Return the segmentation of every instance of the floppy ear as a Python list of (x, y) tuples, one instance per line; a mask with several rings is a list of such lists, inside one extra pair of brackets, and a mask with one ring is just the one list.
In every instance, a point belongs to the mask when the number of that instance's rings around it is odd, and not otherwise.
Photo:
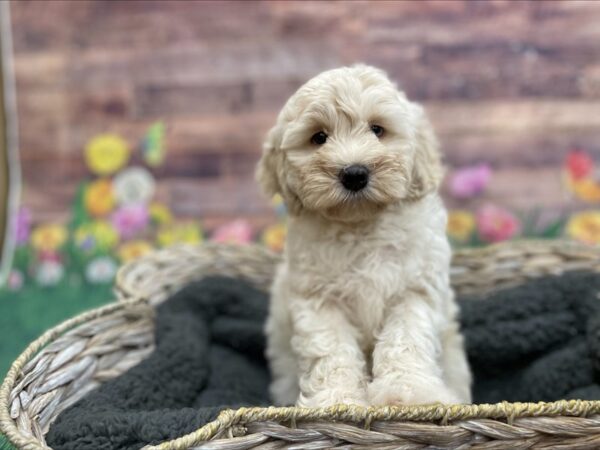
[(441, 162), (441, 156), (439, 150), (439, 145), (431, 124), (423, 109), (419, 106), (415, 105), (418, 113), (416, 139), (416, 147), (412, 172), (408, 195), (408, 198), (416, 200), (437, 189), (441, 182), (444, 175), (444, 169)]
[(276, 151), (279, 132), (278, 131), (278, 127), (274, 127), (269, 132), (263, 146), (263, 152), (261, 158), (258, 163), (255, 174), (256, 179), (259, 183), (263, 191), (267, 196), (272, 197), (281, 192), (281, 188), (277, 174), (277, 158)]

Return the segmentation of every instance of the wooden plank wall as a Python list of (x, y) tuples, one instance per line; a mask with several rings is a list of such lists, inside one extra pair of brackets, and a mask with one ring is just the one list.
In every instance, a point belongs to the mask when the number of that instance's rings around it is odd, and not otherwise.
[(261, 140), (286, 98), (306, 79), (324, 69), (360, 61), (386, 68), (411, 97), (425, 104), (438, 131), (450, 167), (488, 160), (496, 172), (487, 198), (513, 208), (528, 208), (533, 205), (554, 209), (572, 207), (561, 188), (558, 168), (569, 146), (578, 145), (600, 155), (600, 2), (570, 1), (439, 1), (407, 2), (225, 2), (129, 1), (49, 2), (21, 1), (12, 3), (22, 154), (26, 187), (23, 200), (42, 219), (62, 219), (74, 193), (75, 182), (87, 175), (80, 153), (87, 139), (100, 132), (113, 131), (136, 143), (150, 122), (166, 120), (169, 154), (166, 165), (158, 171), (161, 198), (171, 203), (178, 215), (214, 218), (217, 222), (243, 213), (260, 223), (269, 218), (269, 210), (253, 182), (253, 167), (259, 155)]

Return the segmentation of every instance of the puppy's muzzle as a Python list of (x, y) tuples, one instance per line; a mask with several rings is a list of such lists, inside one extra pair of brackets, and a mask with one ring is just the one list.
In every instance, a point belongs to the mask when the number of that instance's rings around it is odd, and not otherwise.
[(339, 174), (339, 178), (343, 186), (347, 189), (353, 192), (357, 192), (365, 188), (369, 181), (369, 171), (366, 166), (358, 165), (351, 165), (341, 170)]

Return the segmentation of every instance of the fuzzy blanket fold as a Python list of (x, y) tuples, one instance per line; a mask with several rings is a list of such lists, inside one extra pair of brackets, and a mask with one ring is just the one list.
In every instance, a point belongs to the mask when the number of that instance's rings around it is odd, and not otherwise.
[[(220, 410), (230, 407), (267, 405), (269, 376), (263, 356), (264, 345), (263, 324), (267, 311), (267, 296), (240, 280), (214, 277), (190, 284), (157, 308), (156, 320), (156, 348), (150, 357), (121, 376), (104, 384), (61, 414), (48, 432), (47, 443), (56, 450), (132, 450), (181, 436), (214, 419)], [(579, 272), (533, 280), (521, 286), (492, 293), (485, 298), (467, 297), (459, 299), (462, 312), (461, 318), (468, 353), (475, 377), (474, 400), (479, 403), (503, 401), (548, 401), (566, 398), (600, 399), (600, 301), (596, 295), (600, 290), (600, 276), (590, 273)]]

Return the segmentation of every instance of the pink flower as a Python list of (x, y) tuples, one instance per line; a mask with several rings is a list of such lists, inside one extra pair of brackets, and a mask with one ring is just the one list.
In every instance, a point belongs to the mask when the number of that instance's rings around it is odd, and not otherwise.
[(24, 281), (24, 275), (18, 270), (14, 269), (9, 272), (7, 282), (8, 288), (13, 291), (18, 291), (23, 287)]
[(61, 258), (60, 254), (53, 250), (43, 250), (39, 251), (38, 256), (39, 261), (46, 261), (59, 263), (61, 262)]
[(215, 230), (212, 236), (211, 240), (215, 242), (244, 244), (252, 241), (253, 231), (251, 226), (246, 220), (239, 219), (232, 222), (222, 225)]
[(502, 208), (492, 205), (485, 205), (478, 211), (476, 216), (478, 231), (481, 239), (487, 242), (497, 242), (509, 239), (519, 233), (521, 226), (519, 220), (510, 212)]
[(149, 223), (149, 214), (146, 206), (142, 205), (128, 205), (120, 208), (113, 214), (111, 220), (113, 225), (123, 239), (128, 239), (134, 237), (139, 232), (143, 231)]
[(584, 151), (579, 149), (572, 149), (567, 156), (566, 161), (566, 167), (573, 180), (579, 180), (588, 176), (593, 172), (594, 166), (594, 162), (590, 155)]
[(450, 180), (450, 191), (454, 197), (464, 199), (470, 198), (483, 192), (489, 183), (491, 176), (491, 168), (486, 164), (480, 164), (475, 166), (463, 168), (455, 171)]

